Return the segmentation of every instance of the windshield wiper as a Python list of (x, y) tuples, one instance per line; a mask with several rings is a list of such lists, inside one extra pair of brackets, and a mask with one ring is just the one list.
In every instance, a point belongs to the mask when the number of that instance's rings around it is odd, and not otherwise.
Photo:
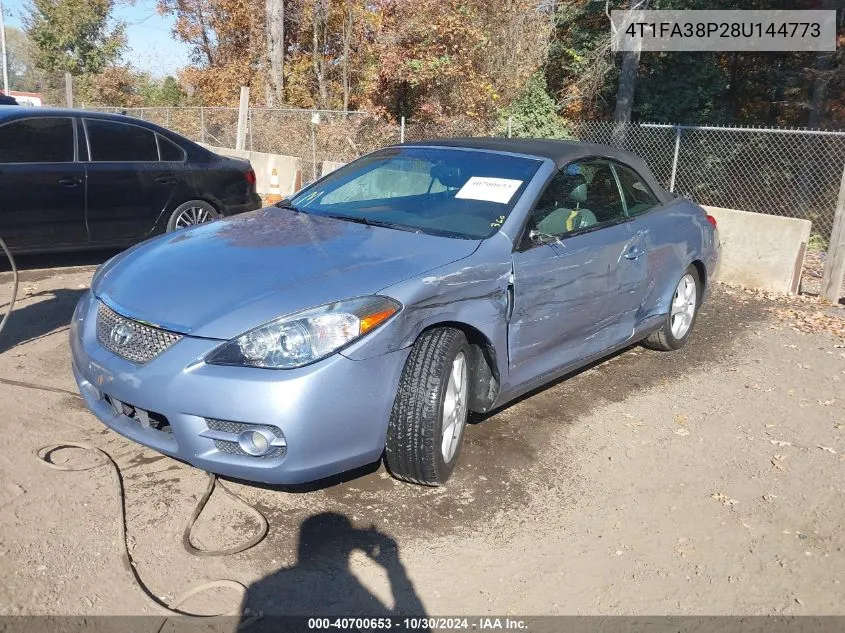
[(283, 200), (279, 202), (272, 205), (281, 209), (291, 210), (297, 212), (301, 212), (301, 209), (300, 209), (287, 200)]
[(380, 227), (417, 233), (422, 233), (422, 230), (418, 228), (382, 220), (376, 220), (363, 217), (359, 217), (336, 214), (319, 214), (325, 217), (362, 224), (370, 226)]

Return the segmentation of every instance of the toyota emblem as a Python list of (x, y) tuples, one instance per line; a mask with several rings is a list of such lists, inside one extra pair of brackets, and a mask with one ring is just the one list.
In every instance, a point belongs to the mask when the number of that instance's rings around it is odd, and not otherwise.
[(111, 341), (115, 346), (120, 347), (127, 345), (132, 338), (134, 333), (131, 328), (124, 323), (122, 323), (112, 327), (109, 336)]

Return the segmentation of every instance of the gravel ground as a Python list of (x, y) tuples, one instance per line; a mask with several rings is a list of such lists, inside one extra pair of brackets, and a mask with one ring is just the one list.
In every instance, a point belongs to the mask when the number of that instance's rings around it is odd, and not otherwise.
[[(81, 406), (70, 371), (66, 329), (74, 304), (90, 280), (98, 256), (75, 258), (23, 261), (22, 298), (0, 342), (0, 614), (139, 614), (153, 611), (121, 567), (116, 523), (118, 496), (106, 468), (66, 474), (46, 469), (33, 456), (40, 446), (64, 440), (90, 442), (109, 452), (121, 466), (126, 490), (130, 547), (140, 575), (155, 593), (168, 601), (193, 585), (217, 578), (234, 578), (249, 585), (249, 606), (270, 613), (389, 613), (421, 609), (430, 614), (845, 614), (845, 435), (845, 346), (835, 330), (803, 331), (777, 311), (784, 306), (764, 297), (719, 287), (702, 312), (688, 347), (670, 355), (635, 347), (473, 423), (455, 478), (439, 490), (398, 483), (377, 467), (316, 486), (288, 489), (226, 484), (265, 512), (271, 525), (268, 539), (249, 551), (223, 559), (190, 557), (181, 547), (181, 531), (206, 483), (206, 474), (134, 444), (109, 431)], [(250, 518), (223, 495), (216, 494), (198, 523), (195, 540), (204, 547), (229, 546), (254, 529)], [(198, 611), (236, 607), (231, 596), (222, 593), (199, 598), (187, 606)], [(0, 311), (10, 288), (10, 275), (0, 273)], [(91, 460), (88, 455), (66, 451), (56, 459)], [(845, 307), (827, 307), (831, 319), (844, 319)]]

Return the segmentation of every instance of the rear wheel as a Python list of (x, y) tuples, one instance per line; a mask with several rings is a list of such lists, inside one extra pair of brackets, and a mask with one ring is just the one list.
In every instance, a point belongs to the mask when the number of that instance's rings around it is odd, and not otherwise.
[(423, 333), (415, 343), (404, 368), (391, 415), (385, 449), (386, 466), (394, 476), (405, 481), (434, 486), (444, 485), (454, 469), (462, 446), (468, 411), (470, 376), (470, 348), (463, 332), (454, 328), (436, 328)]
[(192, 200), (182, 204), (173, 211), (167, 225), (167, 232), (171, 232), (177, 230), (204, 223), (218, 218), (220, 215), (213, 205), (205, 201), (199, 200)]
[(700, 282), (697, 269), (691, 265), (684, 273), (678, 282), (672, 297), (669, 313), (661, 328), (649, 336), (643, 343), (648, 347), (662, 351), (671, 351), (679, 349), (685, 345), (690, 335), (697, 316), (700, 296)]

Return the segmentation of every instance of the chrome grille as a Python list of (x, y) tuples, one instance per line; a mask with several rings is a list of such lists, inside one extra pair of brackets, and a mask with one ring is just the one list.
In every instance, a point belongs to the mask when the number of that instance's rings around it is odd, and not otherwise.
[[(119, 356), (136, 363), (145, 363), (155, 358), (165, 350), (182, 338), (182, 336), (137, 322), (119, 315), (101, 302), (98, 308), (96, 329), (98, 340), (106, 349)], [(125, 341), (121, 338), (120, 334), (124, 335)]]
[[(277, 426), (258, 424), (249, 424), (206, 418), (205, 421), (208, 428), (212, 430), (225, 432), (237, 435), (246, 430), (256, 429), (261, 428), (269, 430), (280, 438), (284, 437), (282, 432)], [(213, 441), (218, 451), (230, 454), (249, 457), (255, 457), (242, 450), (237, 442), (233, 442), (217, 439)], [(281, 446), (275, 448), (267, 454), (257, 457), (260, 459), (275, 458), (283, 456), (286, 451), (286, 447)]]

